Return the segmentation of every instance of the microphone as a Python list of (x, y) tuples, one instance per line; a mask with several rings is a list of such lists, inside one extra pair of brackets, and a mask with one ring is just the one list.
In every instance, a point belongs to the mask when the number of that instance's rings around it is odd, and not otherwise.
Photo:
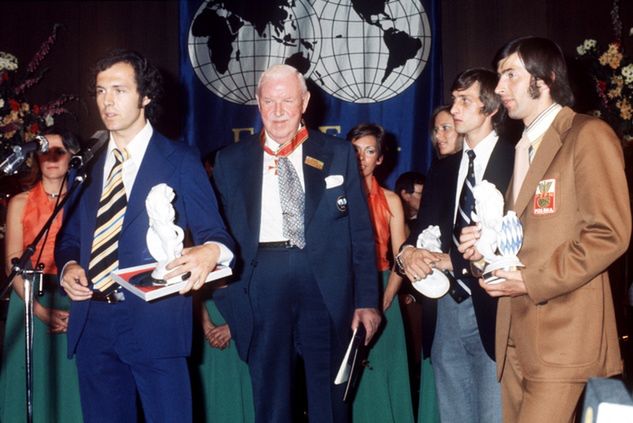
[(72, 157), (70, 163), (70, 168), (77, 169), (82, 168), (92, 160), (95, 155), (109, 139), (109, 132), (106, 130), (98, 130), (92, 135), (91, 139), (87, 142), (87, 146), (81, 150), (80, 154), (77, 154)]
[(28, 142), (22, 145), (14, 145), (8, 149), (12, 151), (4, 161), (0, 165), (0, 169), (5, 175), (9, 175), (17, 173), (17, 170), (31, 152), (37, 151), (45, 154), (48, 150), (49, 144), (47, 138), (42, 135), (37, 135), (33, 142)]

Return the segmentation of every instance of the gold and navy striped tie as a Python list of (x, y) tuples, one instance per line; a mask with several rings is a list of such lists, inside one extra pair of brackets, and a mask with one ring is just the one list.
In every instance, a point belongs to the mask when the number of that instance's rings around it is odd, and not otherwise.
[(122, 176), (123, 163), (128, 157), (127, 150), (114, 149), (115, 162), (101, 196), (97, 215), (95, 235), (93, 241), (88, 275), (92, 282), (95, 290), (104, 292), (115, 283), (109, 274), (118, 268), (118, 240), (125, 214), (127, 202)]

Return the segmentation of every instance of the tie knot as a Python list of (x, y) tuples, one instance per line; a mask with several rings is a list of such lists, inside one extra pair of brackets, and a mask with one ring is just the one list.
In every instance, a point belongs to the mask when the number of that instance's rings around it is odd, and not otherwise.
[(476, 156), (475, 151), (471, 149), (466, 152), (468, 156), (470, 162), (474, 161), (474, 160)]
[(126, 149), (120, 150), (115, 148), (113, 151), (113, 153), (117, 162), (122, 163), (129, 158), (128, 153)]

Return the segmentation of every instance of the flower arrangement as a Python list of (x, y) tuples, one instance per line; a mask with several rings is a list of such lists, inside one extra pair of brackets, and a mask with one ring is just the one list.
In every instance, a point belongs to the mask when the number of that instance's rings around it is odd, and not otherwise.
[[(625, 142), (633, 142), (633, 59), (625, 53), (622, 41), (622, 25), (619, 14), (618, 0), (614, 0), (611, 15), (615, 38), (605, 49), (600, 49), (596, 40), (592, 39), (587, 39), (577, 47), (577, 58), (587, 65), (595, 83), (595, 88), (600, 101), (599, 110), (594, 113), (612, 125)], [(628, 37), (633, 37), (633, 27), (628, 32)]]
[(20, 69), (18, 59), (12, 54), (0, 51), (0, 143), (18, 144), (30, 141), (47, 127), (51, 127), (54, 123), (54, 116), (70, 112), (62, 106), (69, 101), (76, 99), (72, 96), (63, 95), (58, 98), (42, 104), (31, 103), (27, 100), (25, 95), (29, 89), (38, 83), (44, 76), (46, 69), (40, 69), (40, 65), (48, 54), (51, 47), (55, 42), (59, 25), (55, 25), (50, 36), (44, 41), (24, 71)]

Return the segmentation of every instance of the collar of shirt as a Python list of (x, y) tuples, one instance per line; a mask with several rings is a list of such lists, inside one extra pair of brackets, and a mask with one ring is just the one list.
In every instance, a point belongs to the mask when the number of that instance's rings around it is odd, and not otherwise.
[[(283, 235), (283, 221), (278, 184), (279, 184), (279, 178), (277, 172), (276, 162), (277, 158), (263, 151), (264, 157), (263, 162), (262, 195), (259, 242), (274, 242), (288, 240)], [(303, 153), (302, 155), (303, 144), (297, 147), (288, 157), (296, 171), (305, 192), (305, 187), (302, 161)], [(265, 145), (275, 152), (282, 146), (270, 138), (266, 132), (265, 137)]]
[(475, 154), (474, 165), (475, 179), (477, 183), (482, 180), (490, 158), (498, 140), (498, 134), (493, 130), (473, 148), (471, 149), (466, 142), (464, 142), (458, 176), (457, 187), (455, 194), (454, 219), (459, 205), (459, 199), (462, 187), (468, 171), (469, 157), (468, 159), (467, 151), (474, 150)]
[[(300, 144), (293, 152), (288, 155), (288, 159), (290, 160), (294, 167), (301, 182), (303, 188), (305, 189), (302, 164), (302, 152), (303, 144)], [(267, 172), (272, 172), (276, 177), (276, 157), (264, 152), (264, 167), (263, 169), (265, 176)], [(281, 147), (282, 145), (272, 139), (265, 130), (265, 145), (272, 151), (276, 153)], [(298, 130), (302, 127), (300, 126)]]
[(476, 145), (474, 149), (471, 149), (465, 141), (462, 153), (462, 158), (460, 166), (460, 177), (462, 168), (466, 171), (463, 176), (465, 179), (469, 161), (467, 153), (470, 150), (474, 150), (475, 154), (474, 164), (475, 170), (475, 178), (477, 182), (481, 181), (483, 177), (483, 174), (487, 166), (490, 157), (496, 145), (498, 138), (497, 132), (493, 130)]
[(553, 121), (562, 108), (558, 103), (554, 103), (539, 114), (536, 118), (529, 126), (524, 129), (524, 135), (529, 139), (532, 144), (537, 140), (543, 136), (546, 131), (551, 125)]
[[(153, 128), (148, 121), (144, 127), (130, 142), (126, 147), (129, 159), (124, 162), (123, 169), (123, 182), (128, 199), (139, 169), (153, 133)], [(108, 144), (106, 160), (104, 168), (104, 173), (103, 186), (107, 182), (107, 178), (115, 162), (113, 151), (117, 147), (112, 135), (110, 135), (110, 139)]]

